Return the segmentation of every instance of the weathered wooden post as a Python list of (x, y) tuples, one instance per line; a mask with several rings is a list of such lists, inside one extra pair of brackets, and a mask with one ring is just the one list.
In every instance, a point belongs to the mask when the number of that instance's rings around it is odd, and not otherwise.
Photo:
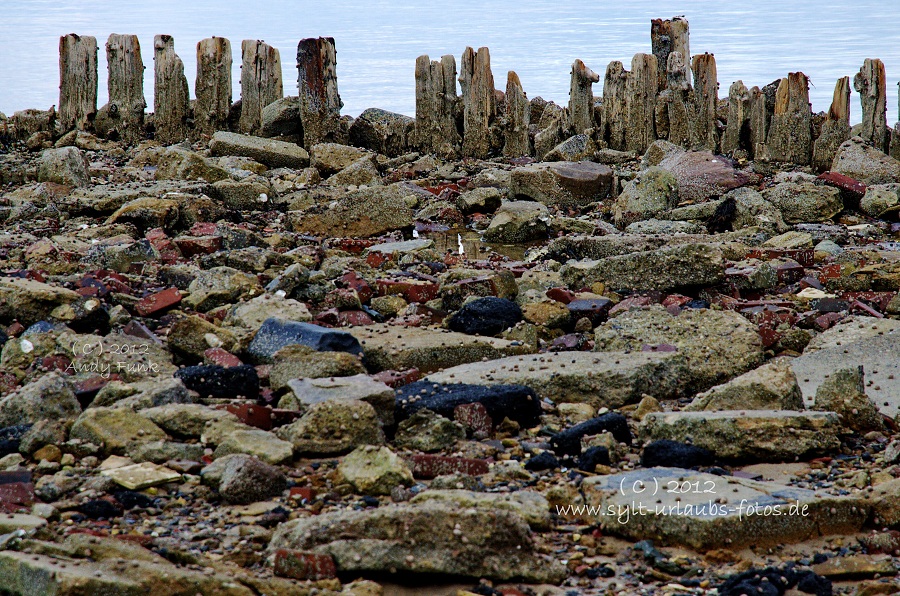
[(891, 131), (891, 136), (890, 155), (896, 159), (900, 160), (900, 83), (898, 83), (898, 121), (896, 122), (894, 127)]
[(692, 60), (694, 102), (696, 109), (692, 129), (692, 144), (694, 148), (707, 149), (714, 152), (718, 151), (719, 137), (717, 126), (718, 87), (716, 63), (714, 55), (709, 53), (695, 55)]
[(457, 100), (456, 91), (456, 62), (452, 55), (443, 56), (440, 61), (431, 61), (426, 54), (417, 58), (415, 71), (416, 89), (416, 120), (415, 129), (416, 145), (424, 151), (434, 152), (445, 158), (452, 158), (458, 155), (461, 138), (457, 130), (454, 112)]
[(71, 33), (60, 38), (59, 47), (60, 88), (59, 105), (59, 121), (63, 131), (68, 131), (74, 128), (83, 129), (89, 127), (97, 111), (97, 94), (98, 90), (97, 69), (97, 56), (98, 48), (96, 38), (91, 36), (81, 36)]
[(118, 132), (120, 138), (130, 143), (138, 141), (142, 135), (146, 104), (143, 92), (143, 80), (144, 66), (142, 60), (139, 41), (137, 35), (127, 35), (111, 34), (106, 45), (109, 77), (108, 82), (109, 101), (106, 112), (110, 127)]
[(626, 98), (626, 89), (628, 78), (628, 74), (621, 61), (613, 61), (607, 67), (604, 79), (601, 126), (602, 136), (610, 148), (616, 150), (625, 150), (626, 110), (625, 106)]
[(261, 115), (263, 108), (273, 102), (283, 98), (282, 70), (279, 51), (260, 40), (242, 40), (241, 109), (239, 125), (242, 134), (253, 134), (258, 132), (261, 122)]
[[(658, 65), (658, 89), (661, 91), (667, 88), (668, 68), (668, 57), (673, 52), (678, 52), (684, 57), (690, 57), (689, 40), (689, 23), (683, 16), (677, 16), (672, 19), (651, 19), (651, 39), (652, 53), (657, 57)], [(682, 62), (685, 78), (688, 73), (688, 67), (686, 62)]]
[(197, 72), (195, 85), (194, 128), (195, 135), (203, 134), (212, 135), (218, 130), (227, 130), (232, 98), (232, 55), (230, 41), (220, 36), (200, 40), (197, 45)]
[(655, 118), (655, 106), (657, 91), (657, 58), (651, 54), (638, 53), (632, 59), (632, 69), (626, 81), (626, 100), (625, 104), (627, 128), (625, 134), (627, 150), (643, 153), (656, 138), (654, 122)]
[(490, 127), (496, 115), (496, 103), (493, 78), (490, 66), (490, 56), (488, 47), (480, 47), (477, 52), (467, 47), (464, 53), (461, 68), (460, 81), (463, 91), (463, 109), (464, 117), (463, 140), (463, 155), (468, 157), (487, 158), (491, 149), (491, 136)]
[(343, 105), (338, 92), (336, 69), (336, 51), (334, 39), (321, 37), (304, 39), (299, 42), (297, 51), (298, 85), (301, 118), (303, 127), (303, 142), (306, 149), (320, 142), (339, 142), (343, 140), (341, 132), (340, 110)]
[(829, 109), (819, 135), (814, 144), (812, 166), (818, 171), (829, 170), (840, 145), (850, 137), (850, 86), (849, 77), (841, 77), (836, 83), (832, 102)]
[(575, 134), (582, 134), (586, 129), (594, 128), (593, 113), (594, 98), (592, 88), (593, 83), (599, 82), (599, 75), (585, 65), (582, 60), (576, 59), (572, 66), (571, 75), (569, 107), (569, 126)]
[(190, 109), (189, 88), (187, 79), (184, 74), (184, 64), (174, 51), (174, 38), (169, 35), (156, 35), (154, 41), (155, 82), (154, 93), (154, 123), (156, 140), (164, 144), (172, 144), (180, 142), (189, 136), (188, 120)]
[(756, 159), (766, 158), (767, 152), (766, 143), (774, 111), (776, 91), (780, 83), (780, 79), (765, 86), (761, 89), (755, 86), (750, 90), (751, 103), (750, 112), (750, 141), (752, 157)]
[(749, 149), (749, 128), (751, 95), (749, 91), (741, 80), (733, 83), (729, 90), (728, 117), (726, 129), (723, 137), (721, 151), (726, 154), (730, 154), (739, 149)]
[(530, 156), (532, 152), (528, 131), (530, 122), (531, 106), (523, 89), (518, 75), (513, 71), (508, 71), (506, 90), (507, 111), (506, 116), (507, 123), (504, 132), (505, 141), (503, 151), (504, 156), (515, 157)]
[(782, 79), (776, 91), (774, 112), (767, 140), (768, 158), (775, 161), (803, 165), (809, 164), (812, 150), (811, 125), (811, 115), (808, 92), (808, 79), (803, 72), (789, 73), (788, 77)]
[(863, 66), (854, 78), (854, 88), (860, 95), (862, 110), (862, 125), (859, 137), (871, 142), (878, 149), (887, 152), (889, 139), (886, 118), (886, 79), (884, 63), (879, 59), (865, 59)]
[(690, 144), (691, 116), (694, 112), (693, 103), (693, 92), (687, 76), (687, 69), (684, 55), (677, 51), (673, 51), (668, 55), (667, 74), (667, 89), (660, 95), (662, 100), (667, 103), (667, 113), (666, 122), (668, 126), (668, 139), (671, 143), (687, 148)]

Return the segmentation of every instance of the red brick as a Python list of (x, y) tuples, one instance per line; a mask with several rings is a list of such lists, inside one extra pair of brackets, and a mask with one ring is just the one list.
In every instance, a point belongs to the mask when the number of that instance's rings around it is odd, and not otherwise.
[(193, 236), (202, 236), (215, 235), (217, 232), (217, 227), (215, 223), (209, 222), (197, 222), (189, 229), (189, 234)]
[(359, 239), (344, 238), (337, 240), (337, 247), (341, 250), (355, 254), (360, 254), (366, 249), (379, 243), (377, 240)]
[(814, 249), (754, 249), (749, 252), (746, 257), (765, 260), (780, 258), (785, 258), (794, 260), (805, 267), (812, 267), (814, 264)]
[(174, 239), (175, 244), (184, 256), (189, 258), (195, 255), (202, 254), (202, 255), (215, 253), (223, 248), (223, 240), (222, 236), (183, 236)]
[(290, 497), (305, 501), (309, 503), (315, 500), (317, 493), (315, 489), (311, 487), (290, 487)]
[(610, 308), (608, 315), (611, 316), (620, 312), (625, 312), (633, 308), (638, 308), (650, 305), (654, 303), (651, 297), (644, 296), (635, 296), (624, 299)]
[(158, 292), (144, 297), (135, 304), (135, 311), (141, 316), (145, 317), (160, 312), (173, 306), (181, 302), (182, 298), (181, 292), (174, 286)]
[(476, 436), (486, 437), (490, 435), (493, 428), (493, 421), (483, 404), (474, 401), (474, 403), (462, 404), (454, 408), (454, 419), (470, 430)]
[(247, 404), (230, 404), (223, 406), (219, 406), (219, 409), (224, 409), (238, 417), (241, 422), (267, 431), (273, 429), (272, 409), (267, 406), (263, 406)]
[(380, 296), (397, 294), (401, 295), (409, 302), (425, 303), (436, 298), (439, 292), (439, 284), (420, 280), (384, 280), (380, 279), (375, 283)]
[(236, 356), (221, 348), (210, 348), (204, 351), (204, 363), (226, 367), (230, 367), (239, 366), (243, 364), (241, 360)]
[(487, 461), (479, 459), (428, 454), (412, 455), (413, 473), (415, 477), (423, 479), (432, 479), (438, 476), (449, 474), (458, 473), (475, 476), (488, 473), (489, 467)]
[(564, 304), (568, 304), (577, 298), (576, 297), (575, 293), (565, 288), (559, 287), (555, 287), (548, 290), (545, 294), (550, 299)]
[(288, 549), (277, 549), (274, 558), (274, 575), (299, 580), (317, 580), (335, 578), (337, 574), (337, 570), (334, 561), (331, 556)]
[(818, 179), (823, 181), (828, 185), (838, 188), (850, 198), (860, 199), (865, 195), (867, 188), (865, 184), (853, 178), (836, 172), (828, 171), (818, 176)]
[(372, 376), (377, 380), (384, 383), (392, 388), (398, 388), (410, 383), (417, 381), (421, 376), (420, 371), (416, 368), (411, 368), (403, 371), (387, 370), (378, 373)]
[(367, 281), (355, 272), (351, 271), (343, 275), (340, 280), (346, 287), (355, 290), (361, 302), (366, 305), (373, 295), (373, 291)]

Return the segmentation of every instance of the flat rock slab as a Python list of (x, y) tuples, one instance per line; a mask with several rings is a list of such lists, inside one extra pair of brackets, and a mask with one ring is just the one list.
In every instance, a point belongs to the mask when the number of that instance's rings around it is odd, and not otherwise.
[(148, 462), (134, 464), (103, 471), (101, 475), (109, 477), (122, 486), (130, 490), (142, 490), (149, 487), (174, 481), (181, 480), (182, 475), (166, 467)]
[(730, 460), (779, 461), (792, 461), (799, 458), (830, 453), (840, 447), (838, 434), (842, 429), (837, 414), (830, 412), (821, 412), (778, 410), (726, 410), (715, 412), (658, 412), (645, 415), (641, 424), (640, 433), (643, 438), (651, 440), (669, 439), (680, 442), (686, 442), (712, 451), (717, 457)]
[(20, 595), (57, 594), (114, 594), (122, 596), (144, 596), (148, 593), (139, 583), (110, 572), (98, 564), (67, 559), (62, 560), (41, 555), (29, 554), (13, 551), (1, 551), (0, 556), (0, 575), (3, 579), (3, 588), (7, 593)]
[(545, 497), (537, 492), (526, 490), (508, 493), (488, 493), (457, 489), (448, 490), (426, 490), (416, 495), (409, 501), (412, 505), (431, 501), (445, 503), (460, 508), (483, 507), (481, 508), (508, 510), (519, 514), (533, 529), (546, 530), (551, 527), (550, 505)]
[(292, 143), (220, 131), (214, 134), (210, 144), (210, 151), (213, 156), (236, 155), (250, 158), (272, 168), (284, 167), (293, 168), (305, 168), (309, 163), (309, 155), (304, 148)]
[(359, 400), (364, 401), (372, 405), (381, 420), (386, 424), (392, 423), (395, 403), (394, 391), (391, 387), (364, 374), (343, 377), (331, 377), (315, 379), (294, 379), (287, 383), (299, 405), (307, 406), (319, 402), (334, 400)]
[(581, 485), (588, 505), (597, 508), (588, 513), (596, 516), (604, 530), (634, 540), (649, 539), (667, 544), (681, 545), (700, 550), (716, 548), (737, 548), (799, 542), (824, 535), (851, 534), (860, 530), (868, 514), (868, 508), (859, 500), (766, 482), (708, 474), (677, 468), (657, 467), (619, 474), (591, 477)]
[(413, 327), (401, 328), (384, 325), (355, 327), (348, 330), (359, 342), (362, 347), (367, 368), (371, 371), (418, 369), (426, 373), (486, 359), (491, 360), (513, 355), (530, 353), (533, 348), (523, 343), (488, 337), (475, 336), (434, 328)]
[(615, 408), (640, 400), (645, 393), (660, 399), (667, 399), (677, 396), (679, 389), (679, 381), (684, 361), (678, 353), (620, 352), (587, 353), (582, 351), (515, 356), (461, 365), (427, 376), (426, 381), (445, 384), (458, 383), (481, 385), (514, 384), (532, 388), (539, 397), (559, 402), (587, 403), (596, 408), (604, 407)]
[(27, 531), (38, 529), (47, 525), (47, 520), (39, 516), (17, 513), (0, 515), (0, 534), (5, 534), (20, 529)]
[(270, 549), (287, 548), (329, 555), (334, 559), (338, 571), (352, 574), (395, 570), (407, 578), (411, 574), (438, 574), (498, 580), (520, 579), (536, 583), (556, 583), (565, 577), (565, 570), (559, 562), (546, 559), (534, 551), (533, 537), (529, 527), (522, 517), (512, 511), (480, 506), (462, 508), (449, 503), (427, 502), (419, 504), (398, 504), (360, 511), (341, 510), (281, 524), (277, 528), (270, 544)]
[(594, 202), (601, 201), (608, 196), (612, 188), (613, 172), (608, 166), (591, 162), (564, 162), (539, 163), (517, 168), (512, 171), (510, 181), (510, 195), (514, 197), (527, 197), (545, 204), (566, 207), (584, 206)]
[[(892, 331), (874, 331), (874, 335), (857, 341), (843, 342), (839, 345), (807, 351), (801, 356), (792, 360), (791, 365), (797, 377), (805, 403), (808, 407), (813, 404), (816, 392), (827, 376), (838, 370), (863, 366), (865, 377), (866, 393), (881, 413), (891, 417), (900, 414), (900, 329)], [(870, 327), (880, 323), (873, 319)], [(824, 341), (819, 345), (828, 345)], [(854, 333), (847, 333), (851, 338)]]
[(27, 326), (46, 318), (55, 307), (76, 301), (79, 297), (74, 291), (61, 287), (51, 285), (29, 279), (0, 277), (0, 324), (9, 324), (14, 319)]

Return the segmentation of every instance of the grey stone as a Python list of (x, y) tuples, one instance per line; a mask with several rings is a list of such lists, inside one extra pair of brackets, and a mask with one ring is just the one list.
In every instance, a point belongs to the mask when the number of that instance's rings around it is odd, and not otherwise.
[(398, 447), (425, 452), (433, 452), (452, 447), (457, 441), (465, 439), (466, 435), (465, 428), (460, 424), (426, 409), (422, 409), (414, 413), (408, 418), (402, 421), (398, 426), (394, 441)]
[(70, 434), (72, 438), (78, 438), (96, 445), (100, 446), (104, 453), (113, 454), (126, 454), (132, 444), (136, 443), (162, 440), (166, 438), (166, 433), (147, 418), (126, 409), (96, 408), (90, 408), (79, 416), (72, 428)]
[(383, 424), (388, 425), (393, 424), (394, 392), (391, 387), (365, 374), (358, 374), (350, 376), (319, 378), (296, 378), (286, 382), (292, 393), (282, 398), (278, 406), (298, 409), (317, 403), (335, 400), (358, 400), (368, 403), (373, 407)]
[(218, 131), (213, 136), (210, 142), (210, 149), (213, 156), (234, 155), (248, 157), (271, 168), (284, 167), (298, 169), (306, 167), (309, 163), (309, 155), (304, 148), (292, 143), (222, 131)]
[(790, 224), (799, 223), (813, 223), (829, 220), (842, 211), (844, 207), (840, 192), (837, 188), (806, 183), (783, 182), (763, 192), (763, 197), (778, 208), (781, 212), (785, 222)]
[(701, 473), (677, 468), (656, 467), (619, 474), (592, 477), (585, 480), (582, 487), (588, 505), (598, 509), (601, 529), (632, 540), (650, 539), (669, 545), (680, 545), (699, 550), (721, 548), (730, 549), (802, 542), (824, 535), (846, 535), (858, 532), (865, 522), (869, 507), (861, 500), (767, 482)]
[(13, 320), (17, 320), (24, 325), (29, 326), (34, 323), (47, 318), (56, 307), (63, 304), (69, 304), (78, 300), (79, 295), (71, 290), (28, 279), (0, 277), (0, 322), (10, 324)]
[(757, 330), (747, 319), (735, 312), (700, 309), (689, 309), (674, 317), (659, 306), (648, 309), (632, 310), (620, 314), (595, 330), (595, 350), (604, 352), (641, 351), (645, 346), (672, 345), (684, 356), (686, 368), (681, 381), (686, 392), (703, 390), (726, 381), (763, 363), (763, 350)]
[(559, 562), (549, 560), (537, 554), (528, 524), (517, 513), (486, 507), (461, 508), (454, 505), (432, 502), (414, 505), (408, 504), (391, 505), (372, 510), (356, 511), (341, 510), (285, 523), (279, 526), (270, 544), (270, 549), (287, 548), (311, 551), (332, 556), (339, 571), (348, 573), (375, 572), (391, 569), (406, 574), (440, 574), (500, 580), (522, 579), (534, 583), (557, 583), (565, 577), (565, 570)]
[(75, 419), (81, 414), (81, 408), (72, 387), (65, 377), (58, 373), (54, 372), (41, 377), (0, 399), (0, 428), (21, 424), (33, 424), (42, 420)]
[(428, 376), (424, 380), (435, 383), (459, 383), (480, 385), (515, 384), (532, 388), (538, 396), (559, 403), (587, 403), (596, 410), (602, 407), (615, 408), (639, 401), (645, 393), (661, 399), (669, 399), (682, 394), (681, 381), (684, 374), (682, 356), (676, 353), (651, 353), (638, 350), (631, 352), (565, 352), (515, 356), (457, 366)]
[(74, 147), (63, 147), (61, 148), (47, 149), (42, 152), (38, 166), (38, 182), (52, 182), (73, 187), (90, 186), (90, 177), (88, 171), (86, 158), (80, 150)]
[(289, 425), (279, 427), (275, 432), (278, 437), (293, 444), (297, 454), (326, 455), (345, 453), (361, 445), (379, 445), (384, 443), (384, 436), (379, 419), (374, 408), (370, 404), (357, 400), (332, 400), (312, 404), (302, 417)]
[(667, 170), (657, 167), (652, 167), (640, 173), (635, 179), (626, 184), (622, 192), (617, 199), (614, 208), (616, 226), (623, 227), (634, 222), (651, 218), (677, 206), (678, 202), (678, 182), (674, 175)]
[(839, 417), (842, 424), (850, 430), (862, 433), (885, 430), (885, 423), (877, 408), (866, 395), (863, 365), (851, 368), (845, 368), (832, 372), (819, 386), (816, 391), (814, 409), (835, 412)]
[(591, 162), (553, 162), (535, 164), (517, 168), (511, 172), (509, 196), (516, 197), (522, 196), (549, 205), (564, 207), (582, 207), (602, 200), (609, 196), (612, 188), (613, 172), (608, 166)]
[(253, 457), (234, 457), (225, 464), (218, 486), (219, 492), (225, 501), (232, 504), (246, 504), (267, 499), (281, 494), (287, 487), (287, 477), (277, 468)]
[(511, 201), (500, 206), (484, 233), (484, 240), (488, 242), (503, 243), (522, 243), (547, 237), (550, 218), (548, 210), (543, 204), (531, 201)]
[(686, 407), (685, 411), (696, 411), (705, 410), (710, 411), (743, 409), (770, 410), (803, 410), (804, 406), (801, 392), (789, 359), (776, 358), (761, 366), (696, 396), (693, 402)]
[(900, 182), (900, 162), (869, 145), (862, 139), (858, 137), (853, 137), (840, 145), (831, 166), (832, 171), (849, 176), (867, 185), (875, 185)]
[(481, 508), (512, 511), (521, 516), (533, 530), (547, 530), (551, 528), (551, 508), (547, 499), (539, 492), (524, 490), (507, 493), (490, 493), (456, 489), (446, 490), (437, 490), (432, 488), (416, 495), (410, 501), (411, 505), (429, 502), (444, 503), (462, 508)]
[(643, 438), (649, 440), (667, 439), (691, 444), (712, 451), (717, 457), (732, 460), (777, 461), (793, 461), (797, 458), (821, 455), (833, 452), (841, 445), (838, 437), (841, 427), (837, 414), (830, 412), (807, 412), (784, 410), (725, 410), (720, 411), (649, 413), (642, 419), (640, 433)]
[(229, 433), (218, 445), (213, 456), (217, 458), (227, 455), (236, 454), (245, 454), (254, 456), (267, 463), (276, 465), (289, 463), (293, 458), (293, 444), (280, 439), (274, 434), (258, 428), (253, 430), (239, 430)]
[(390, 495), (392, 490), (398, 485), (409, 486), (414, 482), (412, 472), (403, 460), (388, 448), (365, 445), (357, 448), (343, 458), (336, 470), (336, 476), (339, 482), (345, 482), (351, 484), (360, 494), (369, 495)]

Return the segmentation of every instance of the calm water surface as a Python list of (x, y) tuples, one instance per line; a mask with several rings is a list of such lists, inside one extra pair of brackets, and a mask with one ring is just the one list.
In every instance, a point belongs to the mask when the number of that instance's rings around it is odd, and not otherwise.
[[(152, 105), (153, 85), (152, 36), (171, 33), (193, 89), (196, 41), (214, 35), (230, 38), (234, 54), (234, 99), (239, 98), (240, 40), (250, 38), (264, 40), (281, 51), (286, 94), (296, 94), (295, 45), (303, 37), (332, 36), (337, 40), (339, 89), (348, 115), (356, 115), (369, 106), (414, 115), (414, 60), (423, 53), (435, 58), (451, 52), (459, 58), (466, 45), (490, 47), (496, 87), (504, 90), (507, 70), (516, 70), (529, 97), (542, 96), (562, 104), (567, 101), (570, 65), (576, 57), (601, 74), (610, 60), (622, 60), (627, 68), (634, 53), (650, 51), (650, 18), (685, 15), (691, 23), (691, 53), (710, 52), (716, 55), (721, 97), (735, 79), (761, 86), (800, 69), (811, 77), (811, 100), (816, 111), (828, 109), (836, 78), (855, 75), (865, 58), (881, 58), (886, 64), (888, 79), (888, 122), (898, 121), (896, 83), (900, 74), (900, 0), (813, 1), (758, 0), (754, 2), (618, 1), (459, 0), (440, 3), (412, 0), (243, 1), (219, 0), (92, 1), (88, 0), (1, 0), (0, 5), (0, 110), (8, 114), (29, 107), (47, 108), (58, 103), (58, 37), (69, 32), (98, 37), (101, 105), (106, 101), (105, 41), (111, 32), (139, 35), (146, 72), (145, 94)], [(853, 123), (860, 120), (859, 97), (854, 93), (851, 110)], [(599, 96), (602, 84), (594, 86)]]

